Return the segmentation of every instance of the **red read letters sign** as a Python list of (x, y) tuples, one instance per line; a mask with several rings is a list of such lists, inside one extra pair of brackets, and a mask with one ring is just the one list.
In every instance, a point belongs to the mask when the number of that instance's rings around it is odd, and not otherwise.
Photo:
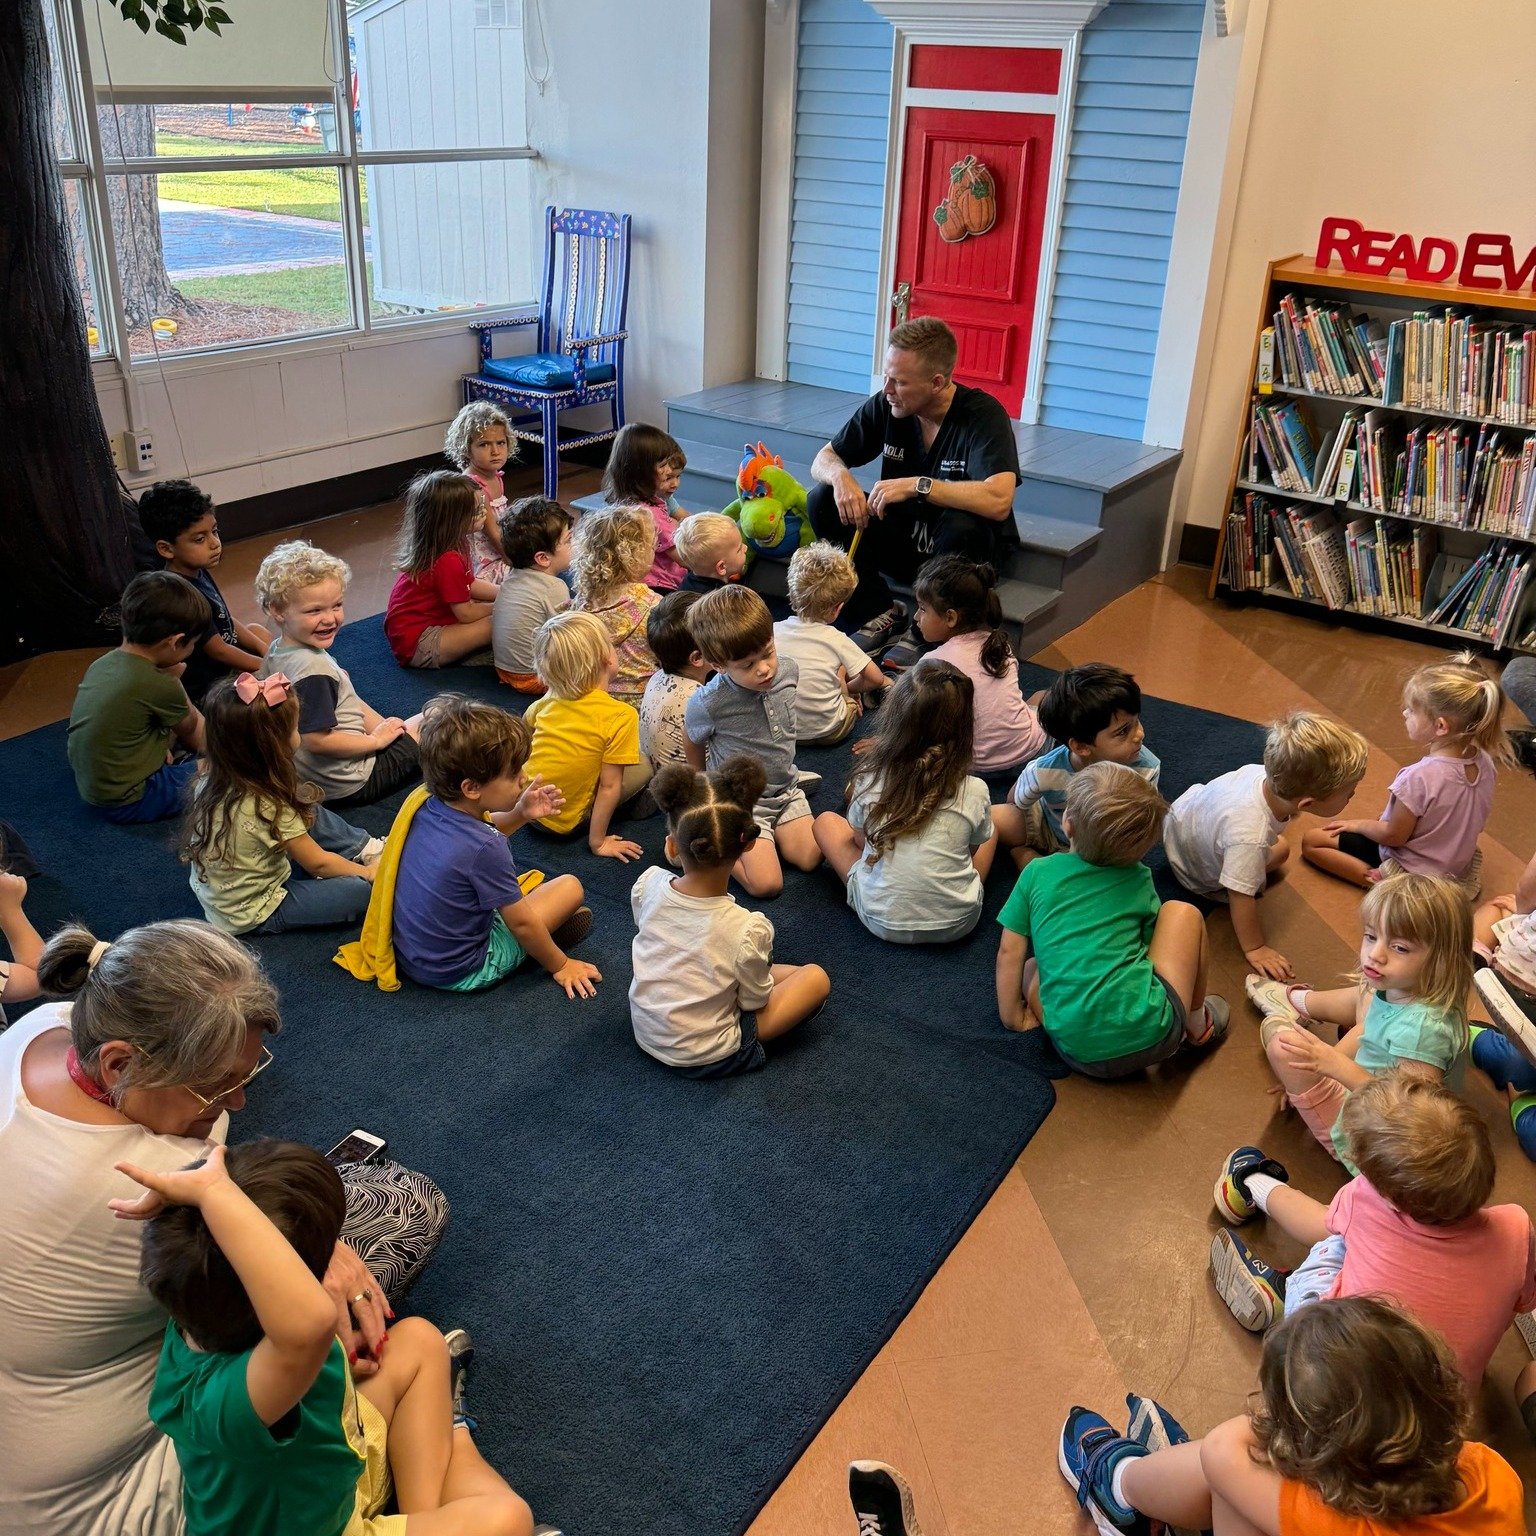
[(1511, 291), (1536, 290), (1536, 247), (1519, 259), (1511, 236), (1482, 232), (1469, 234), (1461, 245), (1444, 237), (1426, 236), (1416, 240), (1412, 235), (1367, 229), (1354, 219), (1331, 217), (1323, 220), (1314, 264), (1325, 269), (1336, 258), (1346, 271), (1381, 276), (1400, 274), (1416, 282), (1455, 283), (1468, 288)]

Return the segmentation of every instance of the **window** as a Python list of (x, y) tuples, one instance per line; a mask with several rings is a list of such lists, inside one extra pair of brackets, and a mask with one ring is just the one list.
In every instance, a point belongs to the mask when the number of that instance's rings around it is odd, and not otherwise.
[[(82, 50), (73, 34), (68, 0), (45, 0), (56, 87), (55, 137), (93, 354), (112, 353), (131, 361), (395, 325), (463, 310), (529, 301), (538, 214), (526, 132), (520, 0), (273, 0), (273, 7), (313, 23), (325, 10), (333, 35), (345, 35), (350, 68), (338, 85), (277, 87), (273, 79), (298, 79), (292, 65), (266, 64), (235, 92), (219, 40), (197, 38), (201, 62), (162, 39), (170, 54), (118, 63), (116, 25), (136, 30), (103, 7), (102, 35)], [(271, 40), (248, 32), (249, 57), (272, 55)], [(115, 99), (102, 85), (103, 75), (126, 84)], [(84, 117), (88, 81), (96, 122)], [(297, 50), (313, 75), (313, 50)], [(116, 275), (112, 285), (95, 281), (104, 269)], [(215, 100), (244, 93), (255, 100)]]

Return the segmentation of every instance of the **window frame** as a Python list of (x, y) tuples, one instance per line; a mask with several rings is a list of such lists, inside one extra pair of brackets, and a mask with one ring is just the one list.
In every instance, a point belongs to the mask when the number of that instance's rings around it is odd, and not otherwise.
[[(130, 380), (144, 368), (172, 374), (269, 356), (391, 342), (465, 328), (468, 310), (435, 315), (373, 316), (368, 289), (362, 198), (363, 174), (371, 167), (537, 160), (540, 152), (527, 144), (478, 148), (374, 151), (359, 149), (351, 104), (346, 0), (326, 0), (332, 53), (332, 105), (337, 131), (337, 150), (260, 155), (106, 157), (95, 107), (109, 104), (98, 100), (87, 50), (82, 46), (86, 0), (41, 0), (52, 15), (59, 47), (62, 96), (75, 155), (66, 159), (54, 153), (60, 177), (78, 184), (88, 261), (93, 279), (99, 348), (89, 356), (97, 375), (118, 373)], [(217, 343), (167, 354), (131, 355), (114, 235), (107, 207), (106, 189), (110, 178), (231, 170), (289, 170), (301, 167), (333, 170), (338, 174), (343, 262), (352, 317), (351, 324), (280, 337)], [(494, 320), (538, 311), (537, 291), (526, 296), (473, 310), (477, 320)]]

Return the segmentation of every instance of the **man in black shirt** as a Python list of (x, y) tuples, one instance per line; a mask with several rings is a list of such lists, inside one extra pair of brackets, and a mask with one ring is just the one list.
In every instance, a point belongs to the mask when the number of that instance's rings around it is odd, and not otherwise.
[[(893, 599), (886, 576), (909, 583), (925, 560), (942, 553), (996, 563), (1001, 545), (1013, 535), (1012, 504), (1019, 477), (1017, 446), (1005, 408), (986, 392), (953, 382), (957, 345), (949, 326), (934, 316), (902, 323), (891, 334), (884, 364), (883, 390), (867, 400), (813, 462), (807, 509), (817, 536), (846, 546), (857, 528), (865, 530), (855, 561), (860, 583), (843, 610), (843, 620), (866, 650), (876, 652), (895, 641), (906, 627), (907, 610)], [(881, 478), (866, 496), (848, 468), (868, 463), (882, 456)]]

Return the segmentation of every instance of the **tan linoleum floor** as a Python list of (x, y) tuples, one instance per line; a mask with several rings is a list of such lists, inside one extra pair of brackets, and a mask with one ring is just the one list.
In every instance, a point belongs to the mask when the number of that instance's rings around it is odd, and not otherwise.
[[(1221, 1049), (1193, 1066), (1155, 1072), (1147, 1081), (1105, 1085), (1074, 1078), (1058, 1084), (1058, 1104), (976, 1221), (750, 1528), (749, 1536), (838, 1536), (855, 1530), (846, 1495), (846, 1462), (872, 1456), (898, 1465), (912, 1481), (925, 1536), (1043, 1536), (1090, 1531), (1055, 1469), (1055, 1438), (1066, 1409), (1079, 1400), (1115, 1415), (1128, 1388), (1159, 1397), (1195, 1434), (1240, 1409), (1253, 1384), (1259, 1344), (1227, 1315), (1207, 1276), (1212, 1184), (1221, 1159), (1234, 1145), (1255, 1141), (1288, 1164), (1294, 1182), (1325, 1199), (1339, 1186), (1339, 1172), (1296, 1119), (1277, 1114), (1251, 1011), (1241, 999), (1245, 965), (1224, 915), (1211, 919), (1212, 987), (1233, 1002), (1233, 1033)], [(1237, 609), (1205, 600), (1203, 573), (1179, 567), (1119, 600), (1032, 659), (1053, 667), (1104, 659), (1133, 671), (1148, 694), (1261, 722), (1294, 705), (1328, 710), (1363, 731), (1372, 745), (1371, 768), (1356, 807), (1369, 814), (1410, 752), (1398, 716), (1401, 678), (1434, 649), (1258, 608)], [(1266, 897), (1268, 933), (1306, 979), (1329, 984), (1353, 964), (1358, 892), (1301, 866)], [(297, 529), (351, 562), (350, 616), (379, 612), (388, 593), (396, 508), (388, 504)], [(75, 683), (96, 652), (68, 652), (0, 669), (0, 738), (66, 716)], [(1536, 784), (1515, 771), (1503, 775), (1483, 847), (1486, 890), (1509, 891), (1532, 849)], [(1512, 1330), (1496, 1357), (1480, 1401), (1482, 1432), (1527, 1480), (1527, 1515), (1536, 1514), (1536, 1457), (1513, 1409), (1508, 1387), (1528, 1354)], [(1474, 1072), (1468, 1093), (1486, 1116), (1501, 1160), (1497, 1198), (1536, 1208), (1536, 1171), (1521, 1157), (1499, 1100)], [(276, 535), (229, 546), (217, 575), (236, 614), (255, 619), (249, 579)], [(596, 488), (596, 475), (585, 471), (562, 480), (563, 500)], [(1297, 1254), (1258, 1227), (1260, 1249), (1286, 1263)]]

